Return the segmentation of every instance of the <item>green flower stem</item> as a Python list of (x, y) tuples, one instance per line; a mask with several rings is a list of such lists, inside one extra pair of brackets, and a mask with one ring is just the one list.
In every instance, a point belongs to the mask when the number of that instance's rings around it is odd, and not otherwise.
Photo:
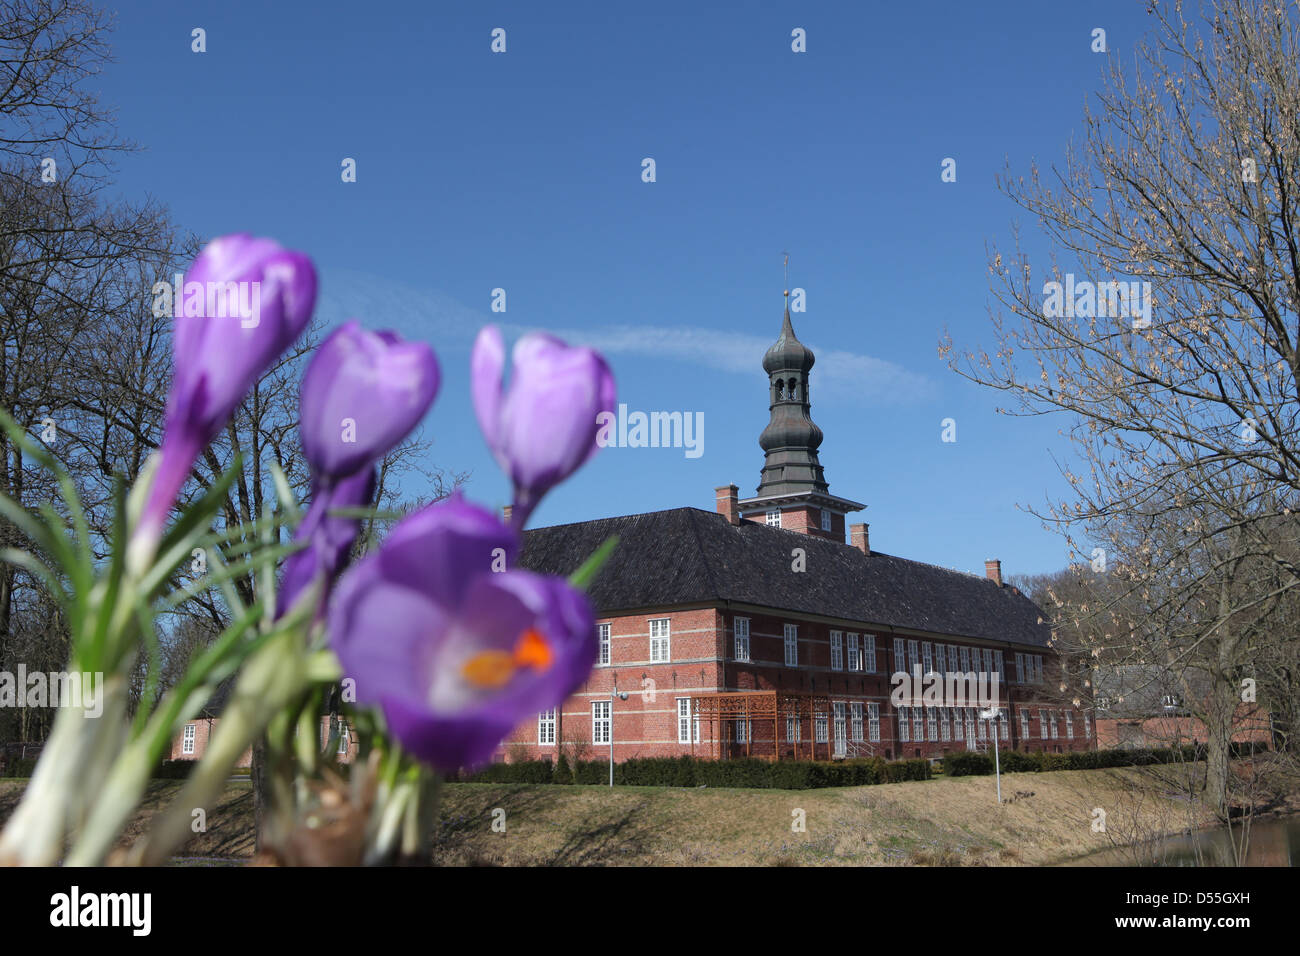
[(61, 707), (56, 716), (54, 726), (22, 799), (0, 837), (0, 865), (53, 865), (63, 855), (65, 840), (78, 828), (89, 809), (100, 798), (102, 782), (126, 737), (126, 681), (119, 675), (108, 675), (99, 691), (105, 702), (99, 717), (88, 717), (82, 707)]
[(286, 628), (272, 636), (246, 663), (205, 753), (172, 805), (146, 836), (133, 847), (130, 861), (142, 865), (159, 865), (190, 836), (193, 810), (208, 809), (220, 795), (240, 757), (266, 728), (271, 719), (306, 689), (308, 684), (304, 636), (300, 628)]

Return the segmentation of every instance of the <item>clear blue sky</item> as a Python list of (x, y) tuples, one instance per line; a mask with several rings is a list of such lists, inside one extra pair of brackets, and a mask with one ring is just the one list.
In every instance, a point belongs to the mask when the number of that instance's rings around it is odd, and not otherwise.
[[(783, 249), (791, 254), (790, 284), (807, 290), (808, 311), (794, 317), (797, 333), (819, 356), (812, 380), (813, 417), (826, 434), (820, 454), (832, 492), (864, 502), (875, 549), (973, 572), (997, 556), (1008, 574), (1054, 570), (1067, 561), (1063, 541), (1020, 508), (1064, 487), (1050, 454), (1066, 454), (1065, 419), (996, 416), (1000, 396), (959, 379), (936, 354), (945, 325), (960, 345), (991, 344), (986, 242), (1006, 243), (1017, 211), (993, 185), (1005, 159), (1019, 172), (1060, 161), (1107, 59), (1090, 51), (1092, 28), (1104, 27), (1112, 54), (1126, 59), (1149, 21), (1140, 3), (521, 3), (517, 4), (157, 2), (118, 5), (113, 64), (101, 78), (102, 99), (118, 108), (121, 132), (147, 148), (121, 164), (123, 194), (164, 200), (180, 225), (204, 236), (248, 230), (310, 253), (321, 272), (323, 314), (430, 340), (444, 365), (444, 388), (426, 423), (437, 465), (472, 472), (468, 495), (493, 506), (510, 495), (475, 427), (468, 395), (468, 349), (480, 324), (547, 329), (605, 350), (629, 409), (704, 412), (704, 455), (688, 460), (681, 449), (606, 449), (540, 507), (535, 525), (691, 505), (712, 510), (714, 486), (731, 482), (753, 495), (763, 460), (756, 440), (769, 415), (761, 354), (780, 332)], [(958, 442), (940, 442), (940, 421), (957, 419)], [(942, 158), (957, 159), (957, 183), (940, 182)], [(490, 312), (492, 288), (506, 289), (508, 312)], [(340, 182), (343, 157), (357, 160), (357, 183)], [(792, 28), (806, 29), (808, 53), (791, 52)], [(207, 53), (191, 53), (192, 28), (206, 29)], [(506, 29), (507, 53), (489, 51), (494, 27)], [(656, 159), (657, 183), (641, 182), (642, 158)]]

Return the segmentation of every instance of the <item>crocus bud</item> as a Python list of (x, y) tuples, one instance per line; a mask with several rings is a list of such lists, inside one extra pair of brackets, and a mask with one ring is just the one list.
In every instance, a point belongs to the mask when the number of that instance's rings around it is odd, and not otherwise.
[(396, 447), (426, 414), (436, 395), (441, 374), (433, 350), (424, 342), (405, 342), (392, 331), (368, 332), (353, 319), (337, 329), (321, 344), (304, 374), (300, 403), (300, 440), (314, 477), (328, 484), (354, 473)]
[(513, 353), (513, 370), (509, 389), (503, 389), (504, 347), (499, 329), (488, 325), (478, 335), (471, 358), (472, 395), (478, 422), (493, 454), (514, 485), (515, 495), (511, 521), (520, 528), (545, 492), (569, 476), (597, 450), (598, 414), (614, 411), (616, 396), (613, 375), (601, 355), (590, 348), (572, 347), (549, 335), (531, 332), (516, 343)]
[(169, 512), (199, 453), (217, 434), (256, 381), (306, 328), (314, 306), (317, 282), (314, 267), (304, 254), (282, 248), (273, 240), (241, 234), (216, 238), (204, 247), (185, 276), (183, 288), (175, 291), (173, 343), (174, 372), (165, 415), (163, 439), (149, 490), (131, 545), (137, 562), (150, 558)]

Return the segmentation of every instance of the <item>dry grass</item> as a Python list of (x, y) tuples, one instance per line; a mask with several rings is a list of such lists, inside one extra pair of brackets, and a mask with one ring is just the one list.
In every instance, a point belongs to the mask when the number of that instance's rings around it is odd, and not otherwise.
[[(645, 865), (688, 866), (915, 865), (919, 866), (1042, 865), (1156, 835), (1207, 825), (1211, 818), (1186, 796), (1188, 768), (1174, 765), (1153, 770), (1139, 768), (1004, 775), (1004, 805), (997, 806), (992, 777), (948, 778), (865, 787), (800, 791), (687, 789), (645, 787), (453, 784), (444, 787), (435, 862), (445, 865)], [(180, 854), (186, 857), (250, 858), (253, 850), (251, 789), (248, 783), (232, 783), (208, 819), (208, 831), (194, 836)], [(179, 782), (156, 782), (129, 835), (134, 838), (177, 791)], [(0, 823), (12, 812), (24, 783), (0, 780)], [(1094, 808), (1106, 810), (1107, 833), (1093, 832)], [(505, 810), (505, 833), (493, 830), (496, 809)], [(804, 828), (791, 827), (801, 817)]]

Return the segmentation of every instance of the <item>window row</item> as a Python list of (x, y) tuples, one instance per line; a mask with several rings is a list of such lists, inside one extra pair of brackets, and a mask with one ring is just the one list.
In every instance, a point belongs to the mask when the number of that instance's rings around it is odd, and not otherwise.
[(893, 643), (894, 673), (914, 674), (919, 665), (922, 674), (937, 673), (963, 673), (980, 672), (998, 675), (999, 681), (1005, 681), (1004, 663), (1002, 651), (997, 649), (961, 646), (895, 637)]
[[(1004, 741), (1009, 739), (1010, 718), (1007, 708), (1000, 708), (996, 733), (989, 726), (995, 719), (981, 719), (979, 708), (924, 707), (901, 707), (896, 710), (899, 742), (932, 742), (965, 741), (970, 744), (991, 739), (994, 734)], [(837, 743), (847, 738), (855, 742), (864, 741), (864, 713), (866, 741), (881, 741), (880, 703), (834, 701), (832, 705)], [(1075, 739), (1074, 713), (1070, 709), (1062, 712), (1043, 708), (1038, 710), (1040, 739), (1060, 739), (1063, 725), (1065, 739)], [(700, 743), (700, 717), (692, 712), (690, 697), (677, 697), (676, 701), (677, 741), (683, 744)], [(611, 701), (592, 702), (592, 744), (609, 744), (611, 730)], [(538, 714), (538, 745), (556, 744), (556, 709)], [(814, 741), (820, 744), (828, 741), (828, 715), (823, 711), (815, 711), (813, 717)], [(802, 742), (802, 720), (789, 715), (786, 719), (785, 738), (787, 742)], [(1024, 708), (1019, 711), (1021, 739), (1032, 739), (1030, 709)], [(735, 719), (735, 741), (742, 744), (750, 739), (749, 720)], [(186, 725), (183, 741), (183, 753), (193, 753), (194, 725)], [(1090, 740), (1092, 732), (1090, 714), (1082, 715), (1082, 738)], [(344, 724), (339, 753), (347, 753), (347, 730)]]

